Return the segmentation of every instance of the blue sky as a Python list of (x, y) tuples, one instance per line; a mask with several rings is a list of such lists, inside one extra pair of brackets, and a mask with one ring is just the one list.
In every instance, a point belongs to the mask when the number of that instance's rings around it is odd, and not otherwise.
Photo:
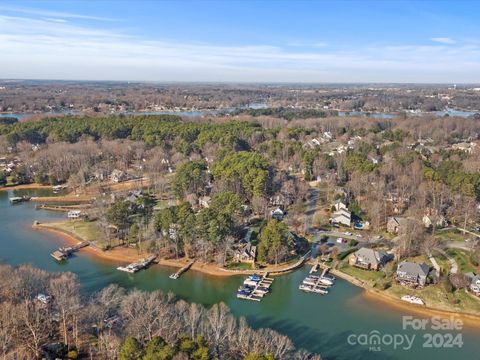
[(295, 82), (381, 82), (480, 83), (480, 1), (285, 1), (234, 1), (98, 1), (0, 1), (0, 78), (108, 80), (158, 81)]

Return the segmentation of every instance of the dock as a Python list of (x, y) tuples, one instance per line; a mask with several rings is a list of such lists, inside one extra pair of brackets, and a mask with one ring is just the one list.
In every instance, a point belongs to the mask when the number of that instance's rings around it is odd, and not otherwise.
[(153, 256), (139, 260), (138, 262), (132, 263), (124, 267), (123, 266), (117, 267), (117, 270), (126, 272), (131, 273), (135, 273), (143, 269), (145, 269), (149, 267), (157, 257), (156, 255), (151, 255)]
[(87, 241), (85, 241), (71, 247), (62, 247), (55, 251), (50, 254), (55, 260), (60, 261), (64, 261), (68, 259), (72, 254), (89, 245), (91, 244)]
[(274, 279), (268, 277), (268, 273), (264, 273), (262, 276), (254, 274), (245, 279), (243, 285), (240, 286), (237, 292), (237, 298), (247, 300), (260, 301), (270, 292), (270, 288), (272, 284)]
[(31, 197), (27, 196), (22, 196), (20, 197), (10, 197), (9, 200), (11, 204), (16, 204), (18, 203), (30, 201)]
[(333, 286), (335, 282), (336, 278), (328, 274), (330, 268), (325, 268), (320, 275), (312, 275), (317, 272), (319, 268), (319, 263), (317, 262), (310, 271), (310, 275), (306, 277), (303, 281), (299, 286), (299, 290), (324, 295), (328, 294), (329, 288)]
[(176, 280), (177, 279), (184, 273), (190, 269), (193, 264), (194, 264), (195, 260), (193, 260), (191, 261), (181, 268), (176, 272), (170, 275), (169, 278), (172, 279)]

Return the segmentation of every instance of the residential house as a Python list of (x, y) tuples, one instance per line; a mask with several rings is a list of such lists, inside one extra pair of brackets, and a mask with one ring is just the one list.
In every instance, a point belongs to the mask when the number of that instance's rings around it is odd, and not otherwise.
[(391, 258), (386, 252), (382, 251), (378, 251), (368, 248), (363, 247), (358, 250), (349, 256), (349, 264), (354, 266), (368, 270), (372, 270), (377, 271), (391, 259)]
[(426, 228), (431, 228), (434, 224), (436, 228), (442, 228), (447, 227), (448, 223), (444, 216), (440, 215), (430, 215), (426, 214), (422, 219), (423, 223)]
[(335, 211), (338, 211), (342, 209), (348, 210), (348, 208), (345, 202), (341, 199), (337, 199), (334, 203), (333, 208), (334, 206)]
[(471, 283), (469, 288), (475, 295), (480, 296), (480, 275), (476, 275), (473, 273), (469, 273), (465, 275), (471, 279)]
[(270, 197), (270, 204), (271, 206), (282, 207), (286, 207), (292, 204), (293, 200), (292, 196), (283, 193), (279, 193)]
[(72, 211), (68, 211), (67, 216), (70, 219), (77, 219), (81, 217), (82, 213), (80, 210), (70, 210)]
[(342, 208), (333, 213), (331, 218), (330, 219), (331, 224), (342, 225), (349, 227), (351, 226), (351, 213), (346, 209)]
[(395, 274), (395, 278), (400, 284), (410, 286), (417, 287), (422, 287), (426, 286), (428, 274), (430, 273), (430, 267), (424, 263), (420, 264), (412, 262), (402, 261), (404, 262), (399, 263)]
[(408, 221), (408, 219), (407, 218), (399, 217), (389, 217), (387, 223), (387, 232), (394, 234), (398, 234), (400, 232), (401, 228), (405, 226)]
[(240, 247), (235, 253), (235, 259), (240, 262), (253, 263), (255, 262), (256, 256), (257, 247), (251, 244), (253, 243), (249, 242), (243, 246)]
[(472, 154), (475, 150), (477, 144), (473, 142), (467, 143), (469, 142), (460, 142), (462, 143), (453, 144), (451, 147), (452, 150), (457, 150), (465, 152), (469, 154)]
[(127, 174), (121, 170), (117, 169), (116, 169), (114, 170), (113, 170), (109, 177), (111, 181), (115, 183), (119, 183), (125, 181), (127, 178)]
[(198, 202), (199, 206), (203, 208), (209, 208), (211, 201), (211, 197), (209, 196), (201, 196), (200, 198), (199, 196)]
[(278, 208), (275, 209), (271, 211), (271, 215), (273, 219), (275, 219), (279, 221), (283, 220), (285, 213), (282, 209), (278, 207)]
[(315, 138), (314, 139), (308, 140), (303, 146), (304, 149), (314, 149), (320, 146), (321, 144), (321, 142)]

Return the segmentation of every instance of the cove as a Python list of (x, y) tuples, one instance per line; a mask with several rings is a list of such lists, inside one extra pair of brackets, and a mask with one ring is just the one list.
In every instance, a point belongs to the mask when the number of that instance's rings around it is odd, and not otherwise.
[[(62, 239), (50, 234), (36, 231), (31, 228), (33, 221), (47, 222), (65, 218), (64, 214), (38, 210), (33, 203), (9, 204), (8, 197), (16, 195), (51, 195), (48, 190), (25, 191), (10, 191), (0, 192), (0, 262), (12, 265), (29, 264), (50, 271), (69, 271), (78, 275), (86, 295), (113, 283), (129, 289), (156, 290), (174, 293), (178, 298), (208, 306), (221, 301), (225, 302), (236, 316), (245, 316), (249, 324), (255, 328), (268, 327), (290, 337), (297, 347), (320, 353), (324, 359), (338, 360), (357, 359), (413, 359), (477, 359), (480, 352), (480, 329), (464, 328), (461, 332), (464, 345), (460, 348), (424, 348), (425, 333), (447, 333), (432, 330), (418, 331), (402, 329), (402, 316), (411, 314), (365, 297), (364, 290), (339, 279), (329, 294), (324, 296), (300, 292), (297, 288), (310, 269), (305, 267), (287, 275), (275, 278), (271, 292), (262, 302), (249, 302), (236, 299), (235, 292), (244, 277), (219, 278), (192, 271), (187, 272), (178, 280), (169, 279), (172, 268), (156, 266), (133, 275), (114, 270), (120, 263), (95, 258), (89, 254), (81, 252), (67, 262), (58, 264), (49, 256), (50, 252), (64, 243)], [(394, 348), (392, 344), (380, 344), (379, 347), (366, 345), (349, 344), (349, 335), (368, 337), (377, 333), (384, 335), (407, 335), (415, 338), (411, 349)]]

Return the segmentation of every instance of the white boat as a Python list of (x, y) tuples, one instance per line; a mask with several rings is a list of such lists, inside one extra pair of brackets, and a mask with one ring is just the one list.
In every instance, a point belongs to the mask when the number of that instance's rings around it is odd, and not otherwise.
[(401, 300), (414, 304), (421, 305), (425, 305), (424, 301), (422, 299), (415, 296), (407, 295), (401, 297)]
[(328, 290), (323, 289), (321, 288), (315, 287), (313, 290), (313, 292), (324, 295), (327, 294), (328, 294)]
[(244, 285), (253, 286), (257, 286), (259, 282), (260, 281), (255, 281), (250, 279), (246, 279), (245, 281), (244, 279)]
[(299, 290), (311, 292), (309, 291), (312, 291), (313, 287), (314, 286), (310, 285), (302, 284), (300, 285), (299, 286)]
[(319, 283), (326, 285), (329, 285), (330, 286), (334, 284), (334, 283), (331, 279), (324, 277), (320, 277), (319, 279)]

